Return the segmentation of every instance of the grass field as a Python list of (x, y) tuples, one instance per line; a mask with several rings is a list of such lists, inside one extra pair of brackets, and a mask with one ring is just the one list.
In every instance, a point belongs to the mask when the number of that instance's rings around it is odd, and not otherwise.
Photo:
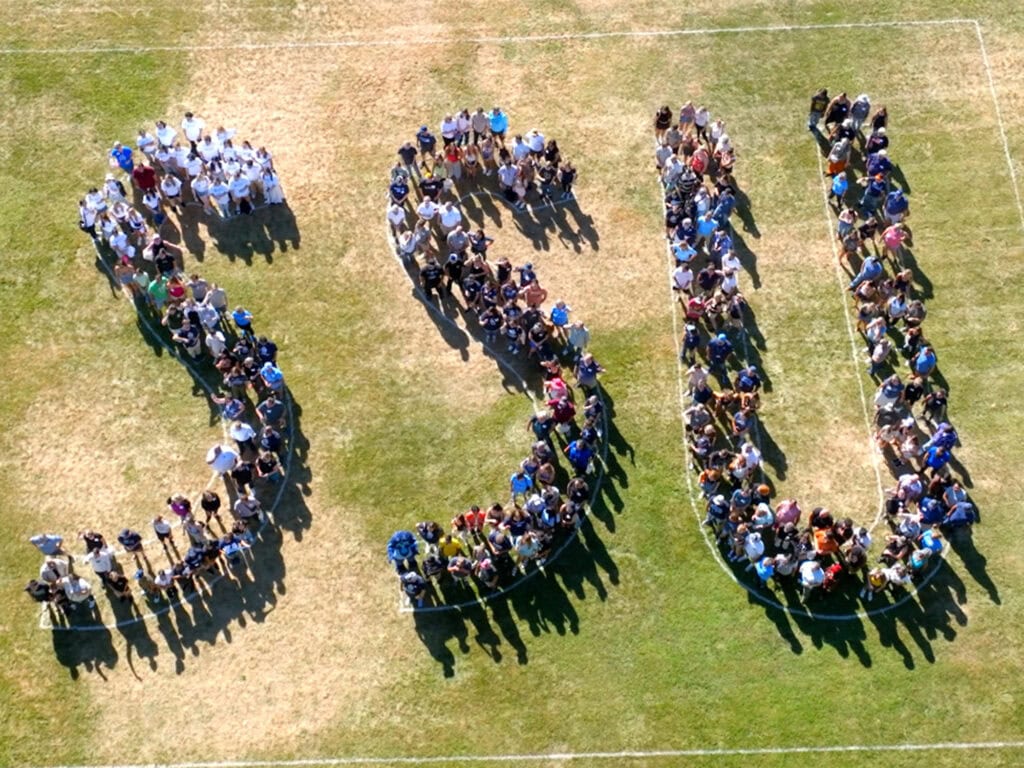
[[(2, 420), (0, 490), (0, 765), (42, 766), (350, 756), (439, 756), (1021, 740), (1023, 733), (1021, 559), (1006, 535), (1019, 504), (1009, 465), (1022, 436), (1016, 393), (1020, 323), (1012, 311), (1021, 277), (1022, 221), (1006, 161), (1024, 152), (1020, 72), (1024, 16), (1005, 2), (895, 2), (874, 10), (831, 2), (603, 3), (390, 4), (216, 3), (171, 8), (145, 0), (130, 7), (13, 2), (0, 9), (0, 179)], [(871, 520), (878, 499), (858, 385), (872, 386), (851, 355), (813, 142), (803, 127), (808, 95), (825, 84), (889, 105), (893, 155), (911, 187), (917, 280), (964, 447), (959, 453), (984, 521), (923, 594), (899, 611), (841, 622), (808, 619), (755, 603), (722, 572), (704, 544), (688, 499), (658, 191), (650, 167), (650, 118), (656, 106), (692, 98), (726, 119), (740, 153), (736, 176), (749, 202), (737, 229), (748, 254), (743, 281), (766, 344), (759, 352), (771, 385), (763, 413), (778, 492)], [(236, 129), (273, 150), (299, 235), (282, 241), (252, 226), (198, 230), (189, 263), (248, 305), (278, 345), (306, 440), (278, 532), (264, 550), (262, 583), (238, 596), (219, 586), (200, 615), (83, 635), (39, 630), (37, 608), (20, 591), (39, 565), (28, 534), (145, 524), (170, 491), (205, 483), (201, 456), (221, 432), (184, 369), (148, 341), (127, 302), (112, 292), (75, 220), (77, 199), (106, 172), (105, 151), (159, 117), (178, 122), (185, 108)], [(394, 529), (493, 497), (525, 449), (529, 404), (473, 338), (450, 330), (416, 300), (385, 241), (382, 202), (394, 151), (419, 123), (477, 103), (506, 107), (514, 129), (542, 128), (579, 167), (578, 211), (528, 224), (500, 204), (484, 215), (498, 252), (537, 265), (549, 292), (568, 301), (591, 329), (617, 431), (600, 500), (578, 541), (548, 572), (483, 610), (419, 616), (401, 612), (383, 544)], [(506, 36), (946, 19), (979, 18), (1003, 122), (998, 120), (976, 28), (965, 24), (498, 42)], [(1018, 765), (1021, 749), (843, 754), (845, 765)], [(790, 765), (802, 755), (719, 755), (631, 758), (628, 765)], [(141, 47), (150, 51), (53, 53), (46, 50)], [(346, 47), (306, 47), (327, 40), (361, 43)]]

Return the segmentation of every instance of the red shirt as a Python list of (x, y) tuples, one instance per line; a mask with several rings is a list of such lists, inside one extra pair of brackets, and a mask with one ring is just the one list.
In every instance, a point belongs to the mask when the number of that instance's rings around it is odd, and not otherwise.
[(151, 166), (139, 165), (134, 168), (132, 172), (132, 177), (137, 187), (144, 191), (156, 188), (156, 175), (155, 171)]

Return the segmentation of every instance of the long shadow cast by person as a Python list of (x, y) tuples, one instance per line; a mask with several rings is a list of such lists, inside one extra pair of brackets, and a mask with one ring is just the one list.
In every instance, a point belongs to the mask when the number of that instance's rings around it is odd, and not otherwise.
[(733, 250), (740, 262), (744, 270), (750, 275), (751, 279), (752, 285), (755, 290), (760, 288), (762, 284), (761, 278), (758, 269), (758, 259), (757, 255), (747, 244), (745, 240), (733, 226), (732, 230)]
[(204, 259), (206, 250), (206, 244), (199, 231), (200, 211), (193, 207), (188, 207), (179, 218), (181, 237), (180, 243), (191, 256), (201, 263)]
[(92, 631), (80, 633), (66, 630), (62, 628), (51, 630), (51, 637), (55, 656), (58, 662), (67, 669), (72, 679), (78, 680), (83, 671), (95, 674), (106, 681), (105, 670), (112, 670), (118, 662), (120, 656), (114, 646), (111, 632), (105, 627)]
[[(872, 659), (864, 644), (866, 634), (862, 621), (857, 617), (856, 588), (851, 579), (831, 593), (811, 595), (805, 602), (800, 588), (793, 579), (782, 579), (771, 592), (767, 587), (757, 586), (758, 580), (746, 571), (746, 564), (742, 563), (729, 564), (737, 578), (749, 584), (768, 600), (775, 601), (791, 610), (785, 611), (777, 605), (767, 604), (750, 594), (748, 600), (763, 605), (767, 618), (774, 624), (783, 640), (787, 642), (793, 653), (800, 654), (805, 649), (798, 635), (808, 638), (813, 646), (819, 650), (830, 645), (841, 658), (855, 657), (865, 668), (872, 666)], [(841, 622), (815, 616), (817, 612), (826, 613), (851, 614), (853, 618)]]
[(788, 461), (784, 452), (774, 439), (763, 420), (759, 419), (756, 423), (756, 436), (762, 455), (763, 462), (772, 468), (776, 477), (780, 480), (785, 480), (788, 469)]
[(923, 300), (928, 300), (934, 297), (934, 286), (926, 274), (921, 268), (911, 247), (905, 244), (900, 251), (900, 260), (904, 269), (910, 270), (914, 286), (913, 292), (916, 298)]
[(827, 135), (816, 127), (812, 132), (822, 156), (827, 157), (831, 150), (831, 143)]
[(269, 205), (255, 211), (255, 220), (264, 227), (268, 239), (274, 244), (281, 253), (288, 253), (289, 247), (293, 250), (299, 250), (301, 246), (301, 235), (295, 215), (286, 202), (279, 205)]
[(975, 546), (972, 529), (967, 526), (948, 532), (947, 538), (951, 548), (962, 561), (968, 573), (986, 592), (991, 602), (997, 605), (1001, 605), (1001, 597), (997, 586), (987, 572), (987, 559)]
[[(761, 235), (752, 211), (752, 205), (749, 196), (741, 189), (733, 187), (736, 204), (735, 212), (742, 224), (742, 230), (755, 239), (760, 239)], [(734, 240), (742, 240), (734, 228)], [(760, 281), (756, 277), (755, 288), (759, 287)]]
[(910, 195), (912, 191), (910, 184), (901, 165), (894, 162), (891, 173), (891, 177), (898, 185), (902, 189), (906, 195)]
[(536, 637), (553, 632), (562, 635), (579, 633), (579, 617), (566, 592), (555, 576), (560, 572), (556, 567), (547, 568), (547, 573), (538, 574), (510, 592), (506, 598), (511, 604), (512, 609), (520, 620), (526, 622), (531, 633)]
[(262, 222), (257, 219), (255, 212), (250, 215), (237, 215), (228, 219), (212, 216), (207, 218), (207, 232), (217, 250), (227, 256), (232, 261), (239, 259), (248, 266), (252, 265), (254, 256), (258, 254), (263, 256), (267, 263), (272, 263), (275, 245), (268, 235)]
[(465, 216), (479, 228), (486, 229), (488, 222), (499, 229), (502, 227), (502, 207), (505, 203), (496, 203), (493, 195), (487, 192), (485, 188), (477, 188), (466, 193), (459, 199), (459, 204)]
[(442, 666), (444, 677), (452, 677), (455, 673), (455, 653), (447, 646), (453, 638), (462, 654), (469, 654), (468, 633), (464, 617), (457, 611), (428, 612), (414, 611), (413, 616), (416, 633), (420, 640), (433, 658)]
[(157, 670), (157, 656), (160, 651), (151, 636), (145, 621), (139, 621), (142, 615), (142, 610), (133, 598), (122, 602), (117, 599), (111, 599), (110, 603), (117, 628), (123, 638), (126, 648), (126, 660), (134, 676), (141, 681), (141, 678), (135, 668), (133, 660), (133, 654), (147, 661), (151, 670)]
[(748, 303), (744, 308), (742, 322), (748, 343), (745, 352), (749, 363), (758, 366), (762, 381), (763, 388), (767, 392), (771, 392), (771, 379), (763, 369), (760, 353), (767, 350), (767, 344), (766, 339), (758, 325), (756, 313)]

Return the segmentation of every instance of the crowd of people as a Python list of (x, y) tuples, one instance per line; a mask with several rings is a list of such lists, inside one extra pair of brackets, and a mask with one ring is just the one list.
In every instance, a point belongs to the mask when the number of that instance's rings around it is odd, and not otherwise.
[[(30, 539), (44, 557), (38, 576), (25, 587), (33, 599), (50, 604), (65, 615), (95, 614), (94, 578), (118, 601), (134, 601), (133, 581), (150, 605), (176, 600), (181, 590), (193, 591), (196, 576), (243, 564), (244, 555), (267, 518), (261, 499), (276, 493), (288, 470), (281, 458), (289, 440), (285, 382), (277, 361), (277, 344), (256, 331), (254, 315), (241, 305), (231, 309), (225, 289), (184, 268), (184, 251), (158, 235), (160, 207), (152, 210), (153, 233), (127, 200), (124, 182), (111, 173), (102, 190), (92, 189), (82, 202), (82, 229), (90, 233), (101, 258), (136, 309), (157, 322), (188, 368), (209, 367), (223, 384), (209, 395), (223, 417), (224, 440), (209, 450), (205, 461), (213, 473), (209, 484), (195, 496), (173, 493), (151, 523), (153, 538), (149, 539), (137, 528), (126, 527), (112, 540), (92, 529), (77, 532), (84, 552), (74, 556), (60, 534), (44, 533)], [(197, 177), (230, 173), (228, 165), (241, 157), (222, 151), (231, 148), (231, 132), (203, 133), (202, 121), (187, 112), (181, 131), (192, 150), (183, 153), (175, 131), (158, 120), (156, 138), (141, 130), (138, 145), (147, 160), (136, 167), (130, 149), (116, 143), (111, 158), (144, 196), (154, 187), (139, 183), (155, 171), (148, 161), (157, 160), (164, 175), (160, 187), (170, 178), (177, 179), (179, 192), (183, 168), (191, 177), (196, 198), (202, 200), (193, 183)], [(176, 166), (167, 158), (179, 155), (188, 160), (202, 156), (202, 167), (193, 175), (188, 165)], [(153, 564), (146, 549), (157, 543), (169, 562), (165, 568)], [(259, 187), (267, 202), (273, 202), (273, 186)], [(167, 205), (180, 207), (180, 195), (166, 195)], [(137, 227), (123, 225), (122, 216), (140, 221)], [(261, 149), (270, 173), (269, 153)], [(222, 478), (225, 498), (217, 489)], [(88, 568), (75, 567), (79, 558)]]
[[(542, 567), (560, 539), (573, 534), (586, 511), (603, 434), (605, 416), (597, 379), (604, 369), (588, 350), (591, 335), (584, 322), (571, 319), (572, 309), (563, 299), (551, 302), (532, 263), (515, 265), (506, 257), (494, 256), (494, 240), (482, 230), (468, 227), (458, 203), (461, 190), (478, 187), (483, 177), (496, 173), (499, 193), (520, 211), (532, 195), (551, 202), (559, 185), (561, 198), (570, 199), (576, 170), (561, 154), (556, 141), (535, 130), (508, 139), (508, 116), (497, 106), (489, 112), (465, 110), (445, 117), (440, 126), (441, 145), (426, 125), (400, 147), (389, 181), (387, 218), (393, 235), (396, 252), (415, 273), (427, 301), (457, 302), (456, 287), (468, 322), (475, 323), (485, 344), (501, 354), (520, 356), (536, 363), (543, 379), (546, 408), (532, 415), (527, 427), (534, 441), (528, 454), (509, 476), (507, 496), (484, 509), (475, 505), (455, 516), (448, 527), (431, 520), (395, 533), (387, 544), (387, 558), (396, 568), (404, 595), (419, 608), (450, 580), (462, 590), (473, 584), (484, 595), (531, 567)], [(558, 454), (563, 454), (569, 469), (563, 469)]]
[(181, 219), (188, 204), (201, 204), (204, 214), (225, 218), (252, 213), (258, 204), (281, 205), (285, 203), (284, 193), (270, 153), (265, 147), (254, 148), (248, 140), (237, 140), (235, 131), (222, 126), (211, 132), (201, 117), (186, 111), (178, 130), (159, 119), (152, 130), (139, 129), (134, 148), (118, 140), (107, 155), (110, 169), (102, 186), (90, 188), (79, 202), (79, 227), (97, 242), (108, 246), (120, 256), (143, 253), (150, 238), (150, 227), (158, 234), (170, 211)]
[[(797, 499), (774, 500), (758, 443), (758, 412), (763, 384), (761, 374), (749, 359), (746, 303), (738, 280), (743, 265), (734, 250), (730, 224), (737, 190), (733, 176), (737, 153), (723, 121), (713, 120), (707, 109), (686, 102), (675, 117), (667, 105), (654, 114), (655, 160), (664, 191), (666, 235), (675, 261), (671, 285), (683, 307), (687, 325), (679, 345), (689, 403), (682, 412), (688, 447), (706, 509), (704, 524), (711, 529), (731, 562), (745, 564), (763, 587), (791, 584), (800, 588), (803, 599), (833, 591), (845, 582), (858, 585), (865, 601), (888, 588), (909, 586), (943, 548), (942, 530), (973, 521), (973, 509), (959, 483), (948, 473), (949, 453), (958, 438), (945, 419), (946, 393), (927, 383), (935, 371), (934, 354), (920, 332), (925, 308), (912, 294), (911, 274), (903, 267), (895, 238), (884, 237), (892, 226), (908, 238), (906, 195), (890, 181), (893, 167), (887, 159), (886, 114), (884, 107), (872, 115), (866, 95), (837, 109), (824, 92), (814, 99), (807, 127), (817, 132), (824, 117), (831, 155), (845, 156), (847, 165), (829, 167), (833, 180), (846, 172), (854, 141), (862, 145), (868, 172), (866, 192), (854, 213), (868, 222), (876, 215), (887, 223), (880, 229), (888, 255), (867, 255), (850, 289), (861, 302), (862, 328), (869, 343), (883, 321), (891, 334), (897, 321), (905, 324), (904, 349), (912, 372), (906, 387), (895, 374), (884, 381), (875, 402), (880, 444), (900, 449), (899, 439), (931, 424), (936, 428), (923, 444), (909, 442), (896, 461), (907, 462), (895, 488), (888, 491), (885, 517), (893, 532), (885, 538), (879, 559), (871, 563), (872, 531), (823, 507), (814, 507), (806, 518)], [(847, 216), (846, 190), (833, 186), (840, 200), (840, 222)], [(876, 356), (869, 345), (873, 374), (882, 371), (888, 359)], [(887, 257), (894, 265), (894, 276), (888, 279), (879, 265)], [(912, 408), (919, 402), (925, 407), (921, 421), (914, 417)], [(861, 129), (870, 116), (872, 126), (867, 137)], [(850, 230), (841, 226), (839, 238), (847, 238)], [(886, 184), (882, 189), (868, 188), (875, 181)]]

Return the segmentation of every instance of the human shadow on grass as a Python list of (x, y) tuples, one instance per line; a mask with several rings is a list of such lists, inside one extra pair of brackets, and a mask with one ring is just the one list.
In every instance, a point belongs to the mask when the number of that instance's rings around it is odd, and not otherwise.
[(523, 212), (517, 212), (514, 222), (516, 229), (533, 243), (535, 249), (549, 251), (552, 245), (551, 234), (557, 239), (560, 246), (571, 250), (577, 254), (583, 253), (586, 246), (593, 253), (600, 249), (600, 238), (593, 221), (593, 217), (583, 212), (575, 198), (564, 201), (553, 201), (548, 207), (537, 210), (530, 208)]
[(225, 218), (215, 213), (205, 213), (199, 204), (189, 203), (175, 220), (168, 216), (159, 229), (161, 236), (170, 242), (185, 248), (190, 255), (200, 262), (204, 260), (206, 252), (206, 242), (200, 228), (205, 226), (206, 234), (216, 249), (233, 261), (237, 259), (251, 266), (255, 255), (262, 256), (267, 263), (272, 263), (275, 252), (286, 253), (289, 249), (298, 250), (301, 245), (301, 235), (294, 213), (287, 204), (257, 206), (250, 215), (240, 214)]
[[(913, 595), (902, 587), (876, 594), (872, 602), (860, 598), (861, 579), (845, 575), (834, 592), (827, 593), (817, 592), (805, 600), (795, 578), (774, 580), (770, 587), (761, 584), (746, 568), (746, 563), (728, 563), (729, 568), (748, 591), (748, 602), (761, 608), (794, 654), (803, 654), (807, 640), (816, 648), (832, 647), (841, 658), (854, 658), (865, 667), (873, 666), (872, 656), (865, 646), (867, 622), (873, 626), (881, 646), (898, 654), (906, 669), (914, 670), (922, 660), (932, 665), (936, 660), (936, 641), (951, 643), (957, 639), (959, 629), (967, 626), (968, 618), (962, 607), (968, 600), (966, 587), (954, 568), (944, 560), (937, 560), (930, 570), (916, 580)], [(970, 536), (961, 536), (960, 530), (950, 536), (954, 551), (962, 550), (970, 554)], [(980, 572), (975, 578), (997, 605), (999, 593), (993, 598), (994, 586)]]
[[(760, 239), (761, 234), (755, 220), (749, 196), (741, 189), (734, 186), (734, 195), (736, 202), (735, 213), (742, 225), (742, 230), (755, 239)], [(760, 287), (760, 280), (756, 273), (756, 269), (752, 270), (747, 266), (741, 250), (738, 254), (745, 267), (751, 272), (755, 288)], [(734, 243), (743, 243), (743, 239), (734, 228), (733, 235)], [(745, 244), (740, 246), (741, 249), (746, 248)], [(756, 265), (756, 256), (752, 259)]]
[[(573, 600), (586, 600), (591, 594), (602, 602), (609, 596), (606, 580), (612, 585), (619, 585), (619, 571), (588, 517), (582, 521), (579, 532), (558, 555), (541, 570), (530, 566), (529, 578), (522, 578), (506, 566), (504, 580), (508, 591), (485, 602), (477, 598), (474, 588), (465, 583), (458, 585), (445, 575), (432, 587), (427, 610), (413, 610), (413, 621), (417, 635), (432, 658), (440, 664), (445, 677), (454, 676), (458, 655), (467, 655), (471, 652), (470, 638), (496, 664), (510, 659), (503, 649), (506, 643), (515, 653), (516, 664), (528, 664), (528, 650), (519, 627), (524, 625), (532, 636), (578, 634), (580, 630), (579, 616)], [(448, 610), (429, 610), (442, 604), (452, 605)], [(481, 586), (478, 592), (485, 597), (492, 591)]]
[[(280, 549), (286, 532), (299, 542), (313, 522), (306, 501), (311, 475), (307, 462), (309, 444), (301, 429), (301, 407), (291, 398), (291, 423), (286, 435), (293, 445), (282, 452), (289, 464), (284, 488), (270, 484), (257, 488), (257, 494), (270, 512), (264, 525), (256, 531), (250, 546), (236, 563), (221, 557), (211, 571), (201, 571), (176, 585), (178, 593), (153, 602), (136, 593), (133, 601), (100, 600), (95, 611), (76, 610), (69, 618), (52, 613), (55, 652), (59, 661), (69, 668), (72, 677), (78, 677), (80, 666), (91, 672), (116, 665), (118, 656), (112, 645), (110, 628), (101, 625), (110, 622), (122, 636), (127, 649), (125, 658), (135, 676), (140, 677), (132, 659), (143, 658), (154, 671), (159, 666), (159, 644), (151, 638), (149, 621), (153, 621), (174, 661), (176, 674), (184, 673), (189, 656), (199, 656), (202, 648), (233, 640), (232, 627), (245, 628), (249, 622), (262, 623), (275, 608), (279, 597), (286, 593), (286, 566)], [(128, 555), (121, 554), (117, 566), (126, 573), (136, 568)], [(230, 501), (236, 498), (235, 489), (228, 484), (222, 489)], [(169, 563), (178, 560), (182, 547), (176, 546), (177, 557), (168, 552)]]
[(915, 297), (925, 301), (934, 298), (934, 289), (933, 284), (921, 268), (912, 249), (905, 244), (900, 251), (900, 261), (903, 267), (911, 271), (912, 278), (914, 285), (914, 291)]
[[(113, 670), (120, 657), (114, 646), (112, 633), (109, 629), (104, 628), (80, 637), (77, 633), (54, 630), (50, 631), (55, 657), (60, 664), (68, 669), (70, 677), (77, 681), (84, 673), (93, 674), (107, 681), (106, 670)], [(97, 612), (94, 618), (101, 621), (103, 616)]]
[(952, 549), (962, 561), (968, 573), (987, 594), (990, 601), (996, 605), (1001, 605), (1001, 598), (998, 588), (987, 572), (987, 559), (975, 546), (972, 528), (964, 527), (951, 532), (948, 537), (949, 543)]

